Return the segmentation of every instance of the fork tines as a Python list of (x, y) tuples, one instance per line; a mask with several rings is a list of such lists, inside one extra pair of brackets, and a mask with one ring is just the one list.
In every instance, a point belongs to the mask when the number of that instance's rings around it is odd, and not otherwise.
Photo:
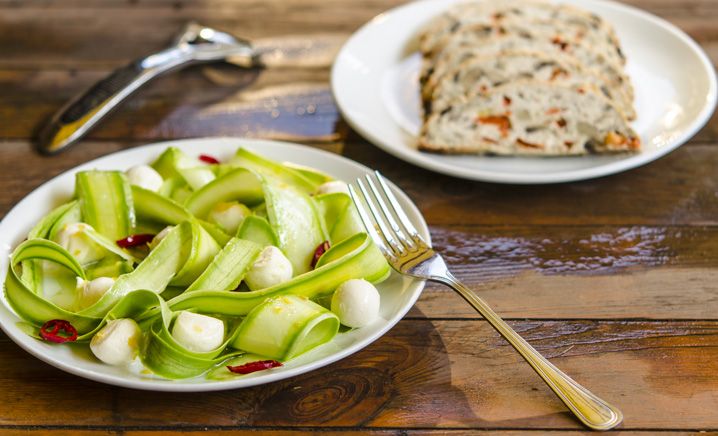
[(356, 181), (357, 190), (354, 186), (349, 185), (350, 194), (357, 208), (360, 217), (370, 236), (386, 256), (394, 258), (407, 251), (426, 246), (426, 244), (420, 236), (386, 182), (379, 172), (375, 170), (373, 178), (369, 173), (363, 179), (359, 177)]

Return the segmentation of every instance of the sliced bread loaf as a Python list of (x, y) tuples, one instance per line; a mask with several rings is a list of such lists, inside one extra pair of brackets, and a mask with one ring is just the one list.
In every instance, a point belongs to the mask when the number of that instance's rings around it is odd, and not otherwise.
[(545, 82), (556, 83), (576, 89), (583, 89), (594, 86), (598, 89), (618, 107), (628, 119), (635, 119), (635, 112), (632, 102), (626, 98), (624, 94), (614, 88), (604, 76), (586, 69), (570, 56), (550, 56), (544, 53), (527, 51), (509, 51), (500, 56), (482, 55), (468, 59), (447, 71), (433, 89), (430, 98), (424, 102), (425, 115), (443, 110), (454, 102), (469, 94), (488, 91), (493, 88), (519, 80), (530, 79)]
[(483, 26), (487, 25), (496, 27), (521, 25), (531, 27), (541, 23), (552, 24), (564, 33), (565, 39), (582, 39), (597, 47), (597, 51), (605, 51), (604, 56), (622, 65), (625, 61), (618, 39), (612, 26), (596, 15), (569, 5), (527, 0), (500, 0), (498, 1), (477, 1), (461, 3), (452, 7), (429, 23), (420, 37), (420, 48), (423, 54), (430, 57), (441, 51), (454, 33), (462, 31), (468, 27)]
[(421, 74), (422, 96), (427, 99), (431, 97), (434, 89), (448, 71), (454, 71), (464, 62), (468, 59), (479, 56), (500, 56), (507, 52), (518, 51), (528, 51), (541, 52), (553, 57), (571, 56), (587, 70), (606, 79), (613, 95), (623, 94), (625, 101), (632, 102), (634, 97), (633, 89), (630, 81), (621, 67), (611, 62), (587, 44), (580, 42), (568, 42), (540, 34), (526, 33), (514, 33), (486, 38), (481, 37), (475, 32), (468, 29), (454, 35), (449, 43), (433, 61), (425, 60)]
[(425, 122), (419, 141), (419, 149), (433, 152), (511, 155), (536, 155), (541, 156), (576, 155), (595, 153), (638, 151), (640, 147), (640, 140), (621, 113), (610, 101), (593, 88), (579, 90), (551, 83), (536, 81), (518, 81), (467, 97), (437, 113), (433, 113)]

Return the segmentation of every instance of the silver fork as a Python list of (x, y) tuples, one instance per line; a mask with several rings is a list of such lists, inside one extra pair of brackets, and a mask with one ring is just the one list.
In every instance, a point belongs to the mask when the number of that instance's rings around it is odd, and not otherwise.
[(608, 430), (618, 425), (623, 419), (622, 414), (618, 409), (607, 403), (573, 380), (546, 359), (493, 311), (486, 302), (456, 279), (448, 269), (442, 257), (437, 253), (422, 239), (379, 172), (375, 172), (376, 184), (368, 174), (364, 181), (357, 179), (358, 192), (354, 186), (349, 186), (351, 196), (358, 209), (359, 215), (370, 236), (383, 253), (393, 268), (403, 274), (417, 278), (434, 281), (445, 284), (457, 292), (483, 316), (522, 356), (578, 419), (591, 429), (598, 430)]

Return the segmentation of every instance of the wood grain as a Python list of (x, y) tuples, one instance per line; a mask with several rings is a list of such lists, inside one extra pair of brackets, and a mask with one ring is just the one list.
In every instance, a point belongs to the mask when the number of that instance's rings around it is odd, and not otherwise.
[[(153, 393), (106, 387), (61, 372), (29, 356), (4, 338), (0, 340), (0, 403), (13, 405), (13, 415), (0, 417), (0, 425), (56, 425), (160, 428), (192, 426), (278, 428), (304, 427), (341, 428), (358, 426), (367, 428), (562, 429), (581, 429), (521, 358), (483, 321), (405, 320), (364, 351), (318, 371), (268, 385), (236, 391), (193, 394)], [(511, 324), (551, 360), (597, 393), (617, 404), (627, 416), (622, 429), (718, 429), (718, 376), (712, 364), (718, 356), (718, 322), (582, 321), (519, 321)], [(52, 406), (69, 399), (72, 407), (60, 409)]]
[[(444, 435), (449, 436), (480, 435), (489, 436), (493, 435), (512, 436), (527, 434), (535, 434), (551, 436), (573, 436), (587, 434), (581, 431), (548, 431), (543, 429), (535, 430), (526, 429), (501, 431), (477, 429), (468, 430), (452, 429), (431, 430), (427, 429), (414, 429), (410, 430), (394, 429), (345, 428), (340, 430), (330, 430), (322, 429), (320, 434), (328, 436), (339, 436), (347, 434), (363, 434), (389, 436), (393, 435), (400, 436), (410, 435), (423, 436), (437, 436)], [(165, 429), (153, 430), (131, 430), (119, 429), (97, 430), (63, 429), (55, 427), (40, 428), (4, 429), (2, 435), (9, 436), (31, 435), (40, 436), (76, 436), (99, 436), (103, 435), (112, 436), (152, 436), (165, 434), (169, 431)], [(226, 435), (229, 429), (244, 434), (258, 433), (263, 435), (278, 436), (290, 435), (294, 436), (313, 435), (317, 434), (318, 429), (300, 429), (284, 430), (244, 427), (239, 426), (231, 428), (213, 429), (206, 427), (198, 430), (183, 428), (181, 431), (183, 435), (192, 436), (213, 436)], [(653, 434), (649, 429), (642, 431), (616, 431), (611, 434), (618, 436), (643, 436)], [(685, 436), (696, 435), (696, 432), (669, 431), (662, 431), (660, 435), (669, 436)], [(700, 432), (701, 435), (714, 435), (714, 432)]]
[[(554, 431), (541, 429), (537, 430), (524, 429), (520, 430), (493, 430), (473, 429), (469, 430), (453, 429), (414, 429), (410, 430), (396, 429), (379, 429), (347, 428), (339, 430), (321, 430), (321, 435), (334, 436), (339, 436), (347, 434), (363, 434), (389, 436), (393, 435), (400, 436), (412, 435), (421, 436), (453, 436), (476, 435), (489, 436), (493, 435), (512, 436), (531, 434), (554, 436), (574, 436), (588, 434), (584, 431)], [(98, 436), (102, 435), (113, 436), (152, 436), (166, 434), (169, 430), (128, 430), (122, 429), (94, 430), (60, 429), (53, 427), (38, 429), (14, 429), (4, 430), (3, 435), (12, 436), (21, 435), (54, 436), (73, 435), (84, 436)], [(227, 431), (241, 432), (243, 434), (257, 434), (276, 436), (290, 435), (294, 436), (313, 435), (317, 434), (317, 429), (303, 429), (281, 430), (261, 428), (235, 427), (228, 429), (211, 429), (206, 427), (198, 430), (182, 428), (181, 433), (188, 436), (213, 436), (226, 435)], [(660, 435), (671, 436), (695, 436), (699, 434), (703, 436), (714, 436), (716, 432), (662, 431)], [(639, 430), (637, 431), (613, 431), (611, 435), (622, 436), (644, 436), (656, 433), (650, 430)]]
[[(0, 218), (30, 191), (53, 176), (89, 159), (152, 141), (200, 136), (230, 135), (286, 139), (337, 153), (378, 169), (408, 192), (429, 222), (436, 248), (445, 254), (454, 273), (472, 287), (532, 343), (568, 373), (623, 409), (626, 419), (617, 435), (683, 434), (718, 430), (718, 221), (718, 114), (685, 147), (645, 167), (603, 179), (552, 186), (501, 186), (459, 180), (415, 168), (384, 153), (348, 129), (332, 99), (329, 84), (329, 64), (342, 42), (367, 20), (404, 0), (104, 0), (0, 0)], [(584, 434), (581, 427), (511, 348), (452, 291), (430, 284), (405, 320), (367, 349), (318, 371), (265, 386), (235, 391), (194, 394), (163, 394), (115, 388), (67, 375), (27, 354), (0, 332), (0, 434), (145, 436), (180, 431), (195, 433), (315, 434), (450, 435)], [(250, 38), (259, 46), (303, 51), (300, 57), (272, 60), (268, 69), (250, 71), (219, 65), (195, 67), (161, 78), (142, 90), (75, 149), (50, 159), (33, 153), (29, 142), (37, 126), (72, 96), (124, 63), (166, 46), (174, 33), (190, 18)], [(718, 3), (714, 0), (628, 0), (631, 4), (668, 19), (696, 39), (716, 64), (718, 60)]]

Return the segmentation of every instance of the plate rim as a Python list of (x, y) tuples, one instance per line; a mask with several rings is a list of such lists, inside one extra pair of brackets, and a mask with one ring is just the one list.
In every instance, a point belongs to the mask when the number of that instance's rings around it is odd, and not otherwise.
[[(554, 184), (594, 179), (611, 175), (637, 168), (659, 159), (685, 144), (706, 125), (715, 111), (718, 100), (718, 81), (715, 68), (707, 55), (697, 42), (681, 29), (669, 21), (634, 6), (611, 0), (581, 0), (581, 1), (615, 9), (620, 12), (632, 15), (652, 23), (683, 42), (697, 58), (705, 71), (709, 81), (706, 99), (700, 112), (687, 129), (669, 144), (649, 153), (642, 153), (620, 160), (597, 166), (559, 172), (522, 174), (497, 171), (480, 170), (459, 166), (432, 158), (430, 154), (422, 153), (406, 144), (392, 145), (372, 132), (371, 126), (365, 126), (351, 116), (350, 104), (346, 100), (340, 84), (339, 70), (352, 45), (391, 15), (406, 13), (411, 10), (423, 8), (430, 4), (445, 3), (447, 6), (467, 0), (419, 0), (392, 8), (375, 16), (353, 33), (340, 49), (332, 65), (330, 77), (332, 92), (338, 107), (347, 123), (362, 136), (384, 151), (404, 161), (428, 170), (451, 176), (471, 180), (503, 184), (532, 185)], [(409, 134), (398, 126), (404, 136)], [(557, 3), (563, 2), (552, 0)]]
[[(32, 344), (44, 344), (29, 336), (15, 325), (7, 326), (4, 320), (5, 314), (0, 312), (0, 329), (16, 344), (34, 357), (63, 371), (83, 378), (115, 386), (140, 390), (170, 392), (208, 392), (252, 387), (290, 378), (318, 369), (343, 359), (361, 350), (382, 337), (399, 322), (414, 305), (422, 293), (426, 282), (422, 280), (413, 280), (404, 291), (412, 293), (404, 306), (400, 306), (396, 312), (381, 329), (349, 346), (318, 360), (304, 363), (292, 368), (253, 377), (219, 381), (186, 383), (181, 380), (155, 379), (130, 379), (116, 375), (75, 367), (61, 359), (56, 359), (42, 353), (40, 349)], [(82, 167), (88, 167), (104, 160), (117, 159), (129, 154), (146, 152), (151, 149), (161, 150), (168, 147), (182, 144), (187, 147), (193, 147), (200, 151), (203, 144), (211, 143), (215, 144), (226, 143), (227, 150), (235, 149), (241, 145), (258, 148), (263, 146), (293, 149), (297, 151), (313, 153), (325, 159), (336, 160), (366, 173), (372, 173), (372, 169), (354, 160), (338, 154), (297, 143), (253, 138), (218, 136), (161, 141), (119, 150), (79, 164), (62, 172), (36, 187), (13, 206), (0, 221), (0, 230), (5, 224), (6, 220), (24, 205), (38, 191), (50, 189), (62, 177), (77, 171)], [(408, 195), (395, 184), (388, 181), (395, 194), (410, 207), (410, 212), (418, 219), (418, 231), (431, 243), (431, 237), (426, 221), (418, 208)], [(12, 317), (22, 320), (9, 305), (5, 297), (4, 285), (5, 274), (2, 278), (3, 286), (0, 308)], [(7, 247), (10, 253), (16, 247)], [(134, 163), (129, 159), (128, 164)]]

